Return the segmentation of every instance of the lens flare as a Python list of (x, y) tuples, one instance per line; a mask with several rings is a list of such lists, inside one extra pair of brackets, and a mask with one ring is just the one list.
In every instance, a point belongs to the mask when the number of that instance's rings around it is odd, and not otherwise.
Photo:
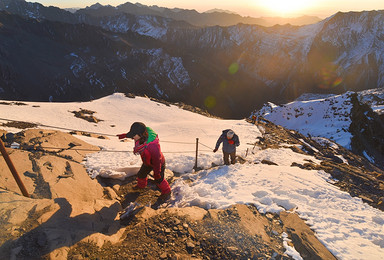
[(329, 64), (321, 69), (319, 73), (319, 81), (318, 87), (322, 89), (330, 89), (334, 88), (338, 86), (343, 82), (342, 78), (338, 76), (337, 71), (337, 66), (333, 64)]
[(209, 96), (205, 99), (204, 103), (207, 108), (212, 108), (216, 106), (216, 98), (213, 96)]
[(238, 63), (234, 62), (236, 63), (232, 63), (229, 67), (228, 70), (229, 74), (233, 75), (237, 73), (239, 68), (239, 67)]

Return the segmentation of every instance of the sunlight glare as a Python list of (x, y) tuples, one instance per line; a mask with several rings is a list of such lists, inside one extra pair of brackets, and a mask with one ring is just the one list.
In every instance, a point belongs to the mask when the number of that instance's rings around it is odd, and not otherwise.
[(261, 1), (257, 1), (259, 5), (260, 6), (272, 12), (273, 14), (282, 16), (293, 15), (297, 15), (304, 11), (305, 10), (314, 6), (315, 4), (315, 0), (270, 0), (266, 1), (262, 0)]

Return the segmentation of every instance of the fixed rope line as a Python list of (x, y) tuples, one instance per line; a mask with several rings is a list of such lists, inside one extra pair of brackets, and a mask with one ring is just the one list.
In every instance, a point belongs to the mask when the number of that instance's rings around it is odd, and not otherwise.
[(120, 151), (104, 150), (100, 149), (100, 150), (91, 149), (81, 148), (74, 148), (74, 149), (66, 147), (67, 148), (59, 147), (34, 147), (32, 148), (16, 148), (16, 149), (28, 151), (32, 150), (39, 151), (44, 151), (48, 149), (49, 150), (53, 149), (58, 150), (76, 151), (86, 151), (97, 152), (101, 151), (108, 152), (131, 152), (129, 151)]
[[(179, 151), (181, 152), (177, 151), (178, 152), (174, 151), (176, 152), (161, 152), (164, 153), (194, 153), (197, 151)], [(209, 150), (200, 150), (198, 151), (205, 152), (212, 152)]]
[(199, 143), (199, 144), (209, 149), (213, 150), (214, 149), (200, 142)]
[[(33, 124), (37, 126), (41, 126), (46, 127), (63, 130), (69, 131), (82, 132), (88, 133), (91, 134), (95, 134), (104, 136), (117, 137), (116, 135), (109, 134), (96, 132), (79, 130), (70, 128), (60, 127), (49, 125), (38, 123), (33, 123), (25, 121), (8, 119), (4, 118), (0, 118), (0, 120), (8, 121), (13, 122), (19, 122)], [(166, 143), (186, 144), (194, 145), (196, 143), (188, 142), (170, 141), (166, 140), (162, 140), (161, 142)], [(199, 143), (203, 146), (209, 149), (213, 150), (214, 149), (210, 147), (201, 143)], [(104, 150), (102, 151), (111, 152), (131, 152), (129, 151), (110, 151)], [(50, 148), (53, 149), (69, 149), (67, 148)], [(70, 149), (73, 150), (77, 150), (75, 149)], [(96, 151), (94, 150), (89, 150), (92, 151)], [(173, 152), (169, 152), (167, 153), (171, 153)]]
[[(108, 134), (88, 131), (84, 131), (80, 130), (54, 126), (38, 123), (40, 124), (23, 121), (1, 118), (0, 119), (1, 120), (12, 122), (20, 122), (28, 124), (32, 124), (35, 126), (40, 126), (69, 131), (73, 131), (83, 133), (95, 134), (105, 136), (117, 137), (117, 135)], [(101, 152), (116, 152), (133, 153), (133, 151), (124, 151), (102, 150), (104, 149), (99, 150), (79, 148), (73, 148), (74, 146), (70, 147), (63, 148), (57, 147), (38, 147), (37, 150), (34, 146), (32, 150), (29, 146), (29, 150), (43, 151), (51, 149), (60, 150), (60, 152), (65, 151), (78, 151)], [(194, 169), (197, 169), (197, 163), (199, 150), (198, 147), (199, 142), (199, 138), (196, 138), (196, 143), (185, 142), (173, 141), (169, 141), (165, 140), (161, 142), (167, 143), (188, 144), (196, 144), (196, 151), (184, 151), (166, 152), (162, 152), (165, 153), (195, 153), (195, 165)], [(206, 145), (201, 143), (201, 145), (211, 150), (200, 150), (200, 152), (211, 152), (213, 149)], [(21, 150), (27, 150), (22, 148), (21, 148)], [(17, 148), (20, 149), (20, 147)], [(50, 151), (45, 151), (48, 152)]]
[[(121, 152), (128, 153), (133, 153), (133, 151), (123, 150), (103, 150), (105, 149), (98, 150), (82, 148), (71, 148), (65, 147), (67, 148), (59, 147), (35, 147), (31, 148), (15, 148), (15, 149), (27, 151), (43, 151), (52, 149), (66, 151), (81, 151), (100, 152), (107, 152), (114, 153), (112, 152), (121, 153)], [(162, 152), (165, 153), (195, 153), (195, 151), (176, 151), (174, 152)], [(208, 150), (201, 150), (199, 151), (206, 152), (211, 152)], [(7, 146), (7, 148), (12, 148), (8, 146)]]
[[(28, 121), (15, 120), (3, 118), (0, 118), (0, 120), (8, 121), (13, 122), (19, 122), (33, 124), (37, 126), (49, 127), (52, 128), (70, 131), (81, 132), (86, 132), (86, 133), (102, 135), (106, 136), (117, 137), (116, 135), (109, 134), (96, 132), (86, 131), (68, 128), (53, 126), (44, 124), (27, 122)], [(194, 144), (196, 143), (188, 142), (183, 142), (173, 141), (161, 140), (161, 142), (170, 143), (189, 144)]]
[(186, 144), (193, 144), (194, 146), (195, 143), (188, 142), (184, 142), (172, 141), (161, 140), (161, 142), (170, 143)]
[(19, 122), (33, 124), (37, 126), (40, 126), (53, 128), (63, 130), (71, 131), (82, 132), (86, 132), (86, 133), (102, 135), (107, 136), (111, 136), (116, 137), (116, 135), (102, 133), (87, 131), (78, 130), (74, 129), (67, 128), (54, 126), (37, 123), (33, 123), (19, 120), (14, 120), (2, 118), (0, 118), (0, 120), (8, 121), (13, 122)]
[(79, 130), (66, 128), (60, 127), (51, 126), (42, 124), (39, 125), (41, 126), (53, 128), (64, 130), (79, 132), (84, 132), (92, 134), (102, 135), (105, 136), (116, 137), (116, 135), (101, 133), (96, 132), (86, 131)]

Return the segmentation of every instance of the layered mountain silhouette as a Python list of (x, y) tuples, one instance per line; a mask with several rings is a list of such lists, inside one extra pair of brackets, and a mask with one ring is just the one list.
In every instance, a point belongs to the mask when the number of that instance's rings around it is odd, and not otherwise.
[[(339, 13), (317, 23), (302, 26), (278, 25), (267, 27), (244, 21), (230, 26), (218, 25), (212, 26), (207, 22), (203, 22), (203, 16), (212, 17), (216, 15), (237, 15), (217, 12), (201, 14), (193, 10), (171, 9), (127, 3), (117, 7), (96, 5), (72, 13), (55, 7), (45, 7), (40, 4), (9, 0), (0, 3), (0, 42), (0, 95), (1, 99), (47, 101), (65, 101), (88, 100), (116, 92), (135, 93), (175, 102), (183, 102), (206, 109), (217, 116), (242, 118), (268, 101), (279, 103), (287, 102), (306, 92), (323, 93), (342, 93), (348, 90), (358, 91), (383, 86), (384, 34), (384, 11), (374, 11)], [(205, 25), (190, 22), (187, 13), (196, 14)], [(183, 13), (182, 20), (176, 17)]]

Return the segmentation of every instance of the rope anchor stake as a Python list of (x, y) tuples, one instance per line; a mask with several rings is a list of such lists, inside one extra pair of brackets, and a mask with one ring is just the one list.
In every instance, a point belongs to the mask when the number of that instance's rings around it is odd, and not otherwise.
[(197, 166), (198, 154), (198, 150), (199, 138), (196, 138), (196, 150), (195, 161), (194, 170), (197, 170)]
[(0, 138), (0, 149), (1, 153), (5, 160), (8, 166), (21, 191), (24, 197), (29, 197), (29, 195), (21, 179), (8, 154), (5, 148), (3, 141)]

